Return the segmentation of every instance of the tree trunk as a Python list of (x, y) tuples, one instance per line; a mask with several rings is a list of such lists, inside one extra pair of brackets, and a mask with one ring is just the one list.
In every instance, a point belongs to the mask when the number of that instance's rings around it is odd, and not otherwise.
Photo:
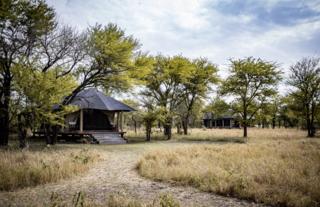
[(243, 116), (243, 131), (244, 129), (243, 134), (245, 144), (247, 141), (247, 112), (246, 103), (244, 102), (243, 106), (244, 110), (243, 113), (244, 111)]
[(56, 126), (55, 124), (52, 128), (52, 140), (51, 141), (53, 145), (57, 143), (58, 128), (57, 124)]
[(307, 126), (306, 125), (307, 129), (307, 137), (312, 137), (311, 122), (310, 117), (310, 113), (309, 104), (307, 104), (305, 105), (306, 109), (306, 115), (305, 113), (306, 118), (306, 122)]
[(243, 128), (244, 128), (243, 137), (245, 137), (246, 139), (247, 135), (247, 125), (245, 124), (244, 123)]
[(170, 140), (172, 136), (172, 128), (171, 124), (165, 124), (164, 127), (164, 135), (166, 135), (168, 140)]
[(2, 91), (3, 93), (1, 98), (0, 96), (0, 146), (6, 146), (8, 145), (9, 131), (9, 108), (11, 88), (11, 75), (9, 74), (5, 74), (3, 78), (3, 84)]
[(44, 128), (45, 134), (44, 132), (45, 136), (46, 142), (47, 145), (51, 145), (52, 144), (51, 133), (50, 125), (48, 124), (44, 124)]
[(181, 127), (181, 123), (179, 123), (175, 126), (177, 126), (177, 134), (182, 134)]
[(150, 143), (151, 139), (151, 130), (152, 126), (151, 123), (146, 123), (146, 141), (149, 141)]
[(22, 149), (27, 147), (26, 141), (27, 131), (25, 124), (26, 124), (25, 121), (25, 116), (24, 118), (22, 114), (19, 114), (18, 117), (18, 133), (19, 143), (19, 147)]
[(166, 135), (168, 140), (170, 140), (172, 136), (172, 121), (171, 117), (168, 117), (165, 122), (164, 125), (164, 135)]
[(310, 137), (314, 137), (316, 132), (316, 127), (315, 129), (314, 124), (315, 108), (316, 108), (315, 103), (312, 103), (311, 113), (310, 128), (311, 134), (310, 132)]
[(307, 122), (307, 137), (311, 137), (312, 136), (311, 131), (311, 127), (310, 120), (308, 117)]
[(184, 135), (188, 135), (188, 123), (189, 117), (185, 117), (183, 120), (182, 124), (183, 128)]
[(275, 129), (276, 123), (276, 119), (277, 118), (273, 117), (272, 122), (272, 128)]

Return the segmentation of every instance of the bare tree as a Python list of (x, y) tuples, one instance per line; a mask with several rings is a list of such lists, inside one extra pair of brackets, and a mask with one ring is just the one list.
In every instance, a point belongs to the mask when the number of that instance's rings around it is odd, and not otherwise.
[(304, 118), (306, 122), (306, 127), (308, 131), (307, 137), (315, 137), (315, 129), (314, 122), (317, 106), (319, 105), (320, 85), (320, 58), (304, 58), (298, 62), (294, 65), (290, 67), (291, 74), (288, 83), (296, 89), (291, 94), (299, 105), (300, 105), (303, 110)]
[(40, 71), (45, 72), (52, 68), (59, 69), (57, 72), (57, 78), (61, 77), (70, 73), (75, 69), (75, 67), (81, 63), (87, 55), (85, 47), (86, 47), (86, 39), (87, 41), (86, 33), (82, 33), (80, 34), (74, 30), (74, 28), (67, 26), (60, 27), (56, 27), (54, 31), (49, 31), (44, 35), (40, 37), (40, 45), (36, 54), (35, 58), (39, 60), (40, 66)]

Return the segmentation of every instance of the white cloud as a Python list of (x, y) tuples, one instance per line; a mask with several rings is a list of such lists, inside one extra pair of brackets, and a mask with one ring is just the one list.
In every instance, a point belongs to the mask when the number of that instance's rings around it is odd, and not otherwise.
[[(78, 0), (49, 0), (48, 3), (56, 8), (57, 13), (61, 21), (79, 28), (84, 29), (89, 25), (94, 25), (95, 23), (106, 24), (110, 22), (116, 23), (121, 27), (125, 29), (128, 34), (134, 35), (142, 44), (142, 50), (156, 54), (160, 52), (166, 55), (170, 55), (181, 54), (193, 58), (201, 56), (207, 57), (213, 62), (222, 65), (226, 65), (229, 57), (240, 58), (250, 56), (259, 57), (281, 63), (286, 67), (301, 57), (314, 54), (320, 52), (307, 48), (303, 48), (305, 43), (313, 39), (320, 30), (320, 21), (315, 18), (310, 21), (300, 21), (297, 25), (284, 26), (274, 25), (267, 27), (260, 25), (255, 14), (250, 14), (240, 13), (236, 15), (222, 13), (217, 6), (218, 1), (200, 0), (150, 0), (146, 1), (140, 0), (96, 0), (92, 1)], [(276, 6), (278, 2), (274, 0), (262, 1), (268, 11)], [(319, 3), (313, 3), (308, 1), (308, 6), (315, 10), (319, 10)]]

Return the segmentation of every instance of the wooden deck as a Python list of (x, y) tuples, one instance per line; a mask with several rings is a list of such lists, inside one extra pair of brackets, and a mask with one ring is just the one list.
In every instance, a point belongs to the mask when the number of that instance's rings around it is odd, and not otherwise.
[[(126, 132), (106, 131), (102, 131), (104, 130), (98, 131), (99, 130), (95, 131), (85, 131), (81, 132), (79, 131), (59, 132), (57, 134), (57, 140), (59, 141), (84, 143), (101, 144), (123, 144), (127, 143), (127, 140), (123, 137)], [(33, 135), (35, 137), (44, 137), (46, 133), (42, 132), (34, 132)]]

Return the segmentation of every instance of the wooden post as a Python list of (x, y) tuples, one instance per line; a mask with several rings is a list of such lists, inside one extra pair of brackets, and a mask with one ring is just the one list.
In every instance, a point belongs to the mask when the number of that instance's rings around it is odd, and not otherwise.
[(222, 119), (222, 128), (224, 128), (224, 119)]
[(83, 132), (83, 109), (80, 109), (80, 132)]
[(118, 112), (120, 113), (120, 129), (122, 133), (123, 131), (123, 118), (122, 114), (123, 116), (122, 112)]
[(117, 125), (116, 130), (119, 131), (119, 112), (116, 113)]

